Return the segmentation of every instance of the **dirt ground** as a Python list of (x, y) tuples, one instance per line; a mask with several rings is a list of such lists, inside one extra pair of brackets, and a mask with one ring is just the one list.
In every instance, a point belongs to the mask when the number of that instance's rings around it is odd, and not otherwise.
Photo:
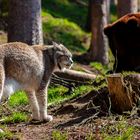
[[(91, 92), (74, 99), (67, 101), (62, 104), (58, 105), (60, 106), (55, 106), (49, 107), (49, 114), (53, 115), (54, 119), (52, 122), (44, 123), (34, 123), (36, 124), (26, 123), (8, 124), (7, 126), (10, 130), (12, 132), (16, 135), (20, 136), (20, 140), (62, 140), (62, 136), (64, 140), (91, 140), (93, 139), (100, 140), (104, 139), (102, 133), (103, 131), (109, 134), (112, 133), (116, 133), (120, 134), (120, 130), (116, 130), (116, 129), (115, 125), (116, 125), (120, 122), (121, 118), (119, 115), (111, 115), (110, 117), (108, 97), (108, 92), (106, 88), (104, 88), (98, 91), (91, 91)], [(129, 116), (126, 120), (122, 121), (126, 124), (128, 124), (131, 126), (135, 126), (138, 128), (136, 132), (134, 132), (134, 136), (133, 139), (138, 140), (140, 140), (140, 121), (138, 116)], [(112, 126), (111, 130), (110, 130), (109, 126)], [(115, 130), (112, 130), (112, 128), (115, 129)], [(60, 133), (60, 137), (58, 136)]]
[[(89, 123), (81, 125), (79, 125), (79, 122), (71, 123), (70, 124), (71, 120), (75, 119), (72, 114), (66, 115), (66, 114), (64, 115), (60, 115), (54, 116), (54, 120), (52, 122), (41, 124), (30, 124), (26, 125), (25, 123), (21, 124), (9, 125), (9, 129), (13, 132), (18, 135), (20, 135), (20, 139), (22, 140), (60, 140), (55, 137), (55, 139), (54, 139), (53, 134), (54, 131), (61, 131), (62, 135), (65, 134), (67, 134), (67, 138), (65, 139), (72, 140), (87, 140), (90, 136), (90, 134), (93, 134), (91, 140), (94, 139), (99, 140), (103, 140), (103, 138), (100, 132), (103, 128), (111, 125), (114, 125), (119, 122), (114, 119), (109, 119), (106, 117), (100, 118), (96, 118)], [(137, 125), (139, 128), (140, 126), (140, 120), (138, 119), (128, 119), (127, 122), (128, 123), (132, 125)], [(138, 140), (140, 139), (140, 132), (137, 132), (133, 135), (135, 135), (133, 139)], [(67, 123), (68, 122), (70, 123)]]

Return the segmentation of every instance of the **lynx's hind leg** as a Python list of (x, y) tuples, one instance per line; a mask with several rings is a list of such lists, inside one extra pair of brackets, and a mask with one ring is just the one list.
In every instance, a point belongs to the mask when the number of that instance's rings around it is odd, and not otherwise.
[(5, 79), (5, 73), (4, 68), (2, 64), (0, 64), (0, 102), (1, 102), (3, 94), (4, 85)]
[(41, 121), (48, 122), (53, 120), (53, 117), (52, 116), (47, 114), (47, 91), (43, 90), (39, 90), (41, 91), (36, 92), (36, 94), (39, 106), (40, 118)]
[(35, 92), (33, 91), (26, 91), (26, 93), (28, 97), (31, 108), (32, 114), (32, 120), (39, 121), (40, 121), (39, 107), (38, 104), (35, 94)]

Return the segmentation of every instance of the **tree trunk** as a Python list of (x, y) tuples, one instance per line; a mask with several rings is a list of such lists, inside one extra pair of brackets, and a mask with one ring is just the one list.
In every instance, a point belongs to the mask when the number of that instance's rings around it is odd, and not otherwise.
[(138, 11), (138, 0), (118, 0), (117, 10), (118, 12), (118, 18), (119, 18), (129, 13), (134, 13)]
[(92, 3), (92, 26), (91, 28), (92, 32), (91, 43), (89, 51), (89, 56), (91, 61), (97, 61), (102, 63), (103, 64), (107, 64), (108, 62), (108, 55), (107, 50), (108, 52), (107, 45), (107, 40), (103, 32), (103, 29), (104, 27), (107, 23), (107, 7), (106, 0), (93, 0)]
[(107, 77), (108, 87), (111, 100), (111, 104), (112, 110), (118, 113), (122, 113), (129, 110), (129, 111), (134, 107), (139, 106), (140, 90), (139, 91), (140, 85), (140, 74), (132, 74), (124, 76), (120, 74), (112, 74)]
[(106, 0), (106, 4), (107, 12), (107, 23), (110, 23), (110, 10), (111, 0)]
[(117, 0), (110, 0), (112, 5), (117, 5)]
[(8, 31), (8, 42), (19, 41), (24, 42), (30, 45), (37, 44), (43, 44), (42, 29), (41, 12), (41, 0), (9, 0), (9, 14)]
[(140, 0), (138, 0), (138, 13), (140, 10)]
[(92, 0), (88, 0), (88, 10), (87, 19), (85, 27), (86, 30), (90, 32), (91, 30), (91, 24), (92, 18), (91, 14), (92, 6)]

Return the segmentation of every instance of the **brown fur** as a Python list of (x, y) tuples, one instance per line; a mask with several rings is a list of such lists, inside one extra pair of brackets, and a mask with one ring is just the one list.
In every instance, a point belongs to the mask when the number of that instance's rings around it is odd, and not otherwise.
[(139, 71), (140, 69), (140, 54), (139, 56), (140, 50), (140, 13), (135, 13), (137, 14), (129, 14), (124, 16), (115, 22), (111, 24), (110, 24), (104, 28), (104, 32), (107, 36), (109, 40), (109, 44), (111, 49), (114, 56), (115, 57), (117, 57), (117, 61), (114, 65), (114, 68), (117, 62), (117, 64), (116, 71), (119, 72), (123, 70), (132, 71)]
[[(33, 46), (29, 46), (26, 44), (19, 42), (13, 42), (15, 43), (10, 43), (4, 44), (0, 46), (0, 100), (4, 95), (2, 94), (8, 94), (5, 92), (12, 92), (15, 90), (21, 89), (26, 91), (30, 103), (32, 108), (33, 119), (43, 121), (49, 121), (53, 118), (49, 115), (47, 115), (47, 93), (46, 95), (48, 85), (50, 80), (50, 78), (53, 72), (58, 69), (68, 68), (71, 66), (72, 62), (71, 58), (72, 56), (70, 52), (62, 45), (61, 44), (59, 45), (55, 43), (51, 46), (47, 47), (48, 46), (38, 46), (40, 45)], [(11, 86), (12, 88), (14, 90), (11, 90)], [(62, 59), (65, 58), (64, 60)]]

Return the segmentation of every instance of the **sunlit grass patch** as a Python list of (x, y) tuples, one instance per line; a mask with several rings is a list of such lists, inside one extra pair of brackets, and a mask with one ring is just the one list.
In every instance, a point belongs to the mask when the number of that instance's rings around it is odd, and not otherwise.
[(79, 25), (83, 28), (85, 27), (85, 23), (86, 23), (88, 7), (87, 5), (88, 1), (87, 0), (85, 1), (81, 0), (81, 1), (86, 4), (81, 5), (83, 4), (78, 4), (73, 1), (67, 0), (42, 0), (42, 6), (43, 10), (46, 10), (46, 12), (54, 16), (55, 17), (60, 18), (64, 18), (69, 20), (70, 21), (74, 22)]
[(59, 131), (53, 131), (52, 134), (52, 140), (68, 140), (68, 133), (64, 132), (66, 133), (63, 133)]
[(73, 90), (72, 98), (78, 97), (79, 96), (85, 93), (90, 92), (93, 88), (93, 86), (91, 85), (81, 85), (83, 86), (76, 87), (74, 91)]
[(124, 120), (120, 121), (119, 121), (114, 124), (112, 124), (108, 125), (103, 128), (102, 132), (104, 139), (105, 140), (113, 140), (111, 139), (116, 140), (132, 140), (134, 135), (134, 131), (135, 132), (137, 128), (133, 127), (135, 126), (131, 126)]
[(90, 65), (92, 67), (99, 72), (99, 74), (105, 75), (108, 70), (109, 70), (107, 65), (102, 65), (101, 63), (97, 62), (91, 62)]
[(22, 105), (27, 105), (28, 103), (28, 99), (25, 93), (26, 92), (20, 91), (18, 92), (17, 92), (11, 96), (8, 102), (9, 106), (14, 107), (16, 107)]
[(0, 131), (0, 139), (3, 140), (10, 140), (11, 139), (12, 140), (14, 138), (14, 134), (9, 131), (5, 126), (0, 126), (0, 129), (3, 131)]
[(48, 102), (51, 103), (56, 103), (64, 99), (65, 97), (62, 95), (69, 90), (68, 89), (62, 86), (51, 86), (53, 87), (49, 87), (48, 92)]
[(78, 25), (74, 23), (67, 20), (68, 19), (59, 18), (55, 18), (53, 17), (49, 14), (44, 11), (42, 12), (43, 18), (43, 30), (44, 42), (45, 44), (49, 44), (50, 42), (54, 41), (62, 43), (72, 51), (75, 52), (83, 52), (87, 50), (88, 46), (89, 45), (87, 45), (90, 39), (90, 35), (82, 30)]
[(26, 122), (27, 120), (27, 115), (25, 113), (21, 112), (14, 112), (9, 116), (7, 116), (2, 118), (3, 122), (3, 123), (8, 124), (9, 123), (13, 123)]
[(84, 85), (80, 86), (76, 87), (75, 86), (74, 91), (70, 92), (72, 93), (66, 94), (68, 91), (68, 89), (62, 86), (52, 87), (49, 88), (48, 95), (49, 104), (56, 104), (69, 99), (77, 97), (82, 94), (89, 92), (93, 89), (93, 86), (91, 85)]

